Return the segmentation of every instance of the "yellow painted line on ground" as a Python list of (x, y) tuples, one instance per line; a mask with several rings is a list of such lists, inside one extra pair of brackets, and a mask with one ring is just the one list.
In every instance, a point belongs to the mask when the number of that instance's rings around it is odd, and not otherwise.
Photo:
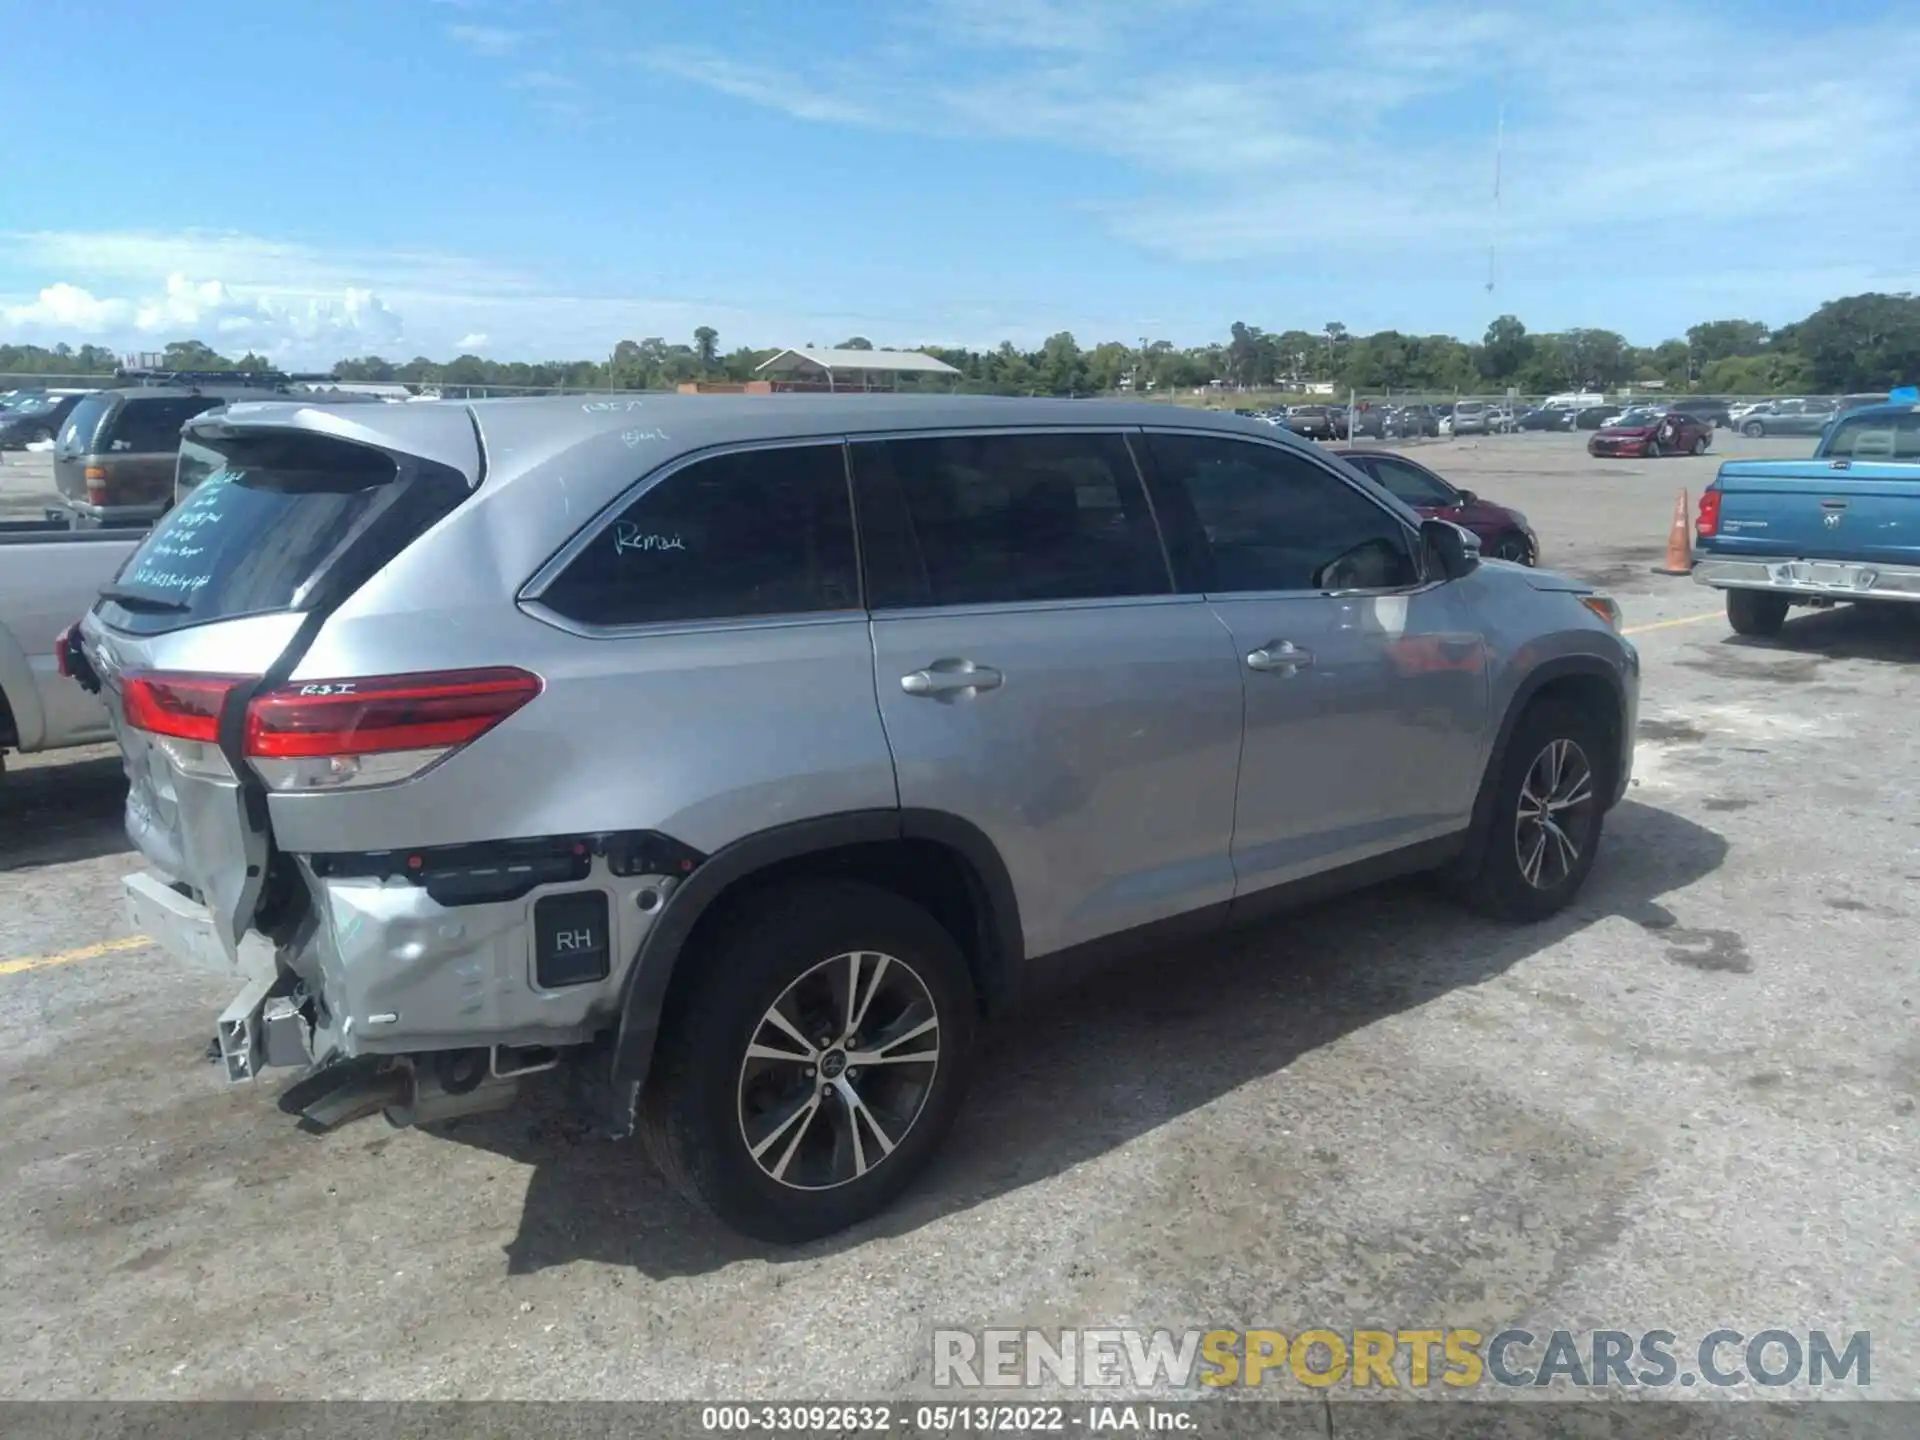
[(1668, 619), (1625, 628), (1622, 633), (1628, 637), (1651, 632), (1690, 625), (1724, 617), (1724, 611), (1716, 610), (1682, 617)]
[(129, 937), (102, 942), (55, 954), (21, 957), (0, 961), (0, 976), (16, 974), (100, 957), (109, 954), (141, 948), (154, 943), (149, 936), (137, 935)]

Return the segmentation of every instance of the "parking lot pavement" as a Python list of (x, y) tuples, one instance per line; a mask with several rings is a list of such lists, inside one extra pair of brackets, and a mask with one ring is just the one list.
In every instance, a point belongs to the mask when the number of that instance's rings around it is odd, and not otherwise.
[(1467, 917), (1411, 883), (1324, 906), (1219, 946), (1173, 952), (1104, 975), (989, 1034), (962, 1122), (925, 1181), (878, 1223), (796, 1251), (764, 1250), (692, 1215), (629, 1148), (587, 1139), (552, 1101), (423, 1134), (371, 1122), (310, 1138), (273, 1107), (274, 1085), (227, 1089), (200, 1055), (229, 988), (124, 939), (115, 881), (133, 863), (118, 832), (112, 763), (22, 764), (0, 791), (0, 1167), (16, 1178), (0, 1192), (0, 1392), (13, 1397), (854, 1397), (926, 1392), (934, 1326), (1440, 1326), (1668, 1330), (1693, 1340), (1716, 1328), (1872, 1331), (1872, 1395), (1920, 1397), (1920, 1201), (1914, 882), (1920, 881), (1920, 750), (1888, 740), (1911, 732), (1920, 625), (1836, 612), (1795, 619), (1773, 645), (1732, 638), (1707, 591), (1655, 576), (1675, 489), (1710, 478), (1712, 462), (1594, 463), (1559, 436), (1423, 446), (1442, 473), (1532, 516), (1553, 564), (1604, 580), (1620, 593), (1646, 664), (1638, 773), (1577, 908), (1539, 928), (1507, 928)]

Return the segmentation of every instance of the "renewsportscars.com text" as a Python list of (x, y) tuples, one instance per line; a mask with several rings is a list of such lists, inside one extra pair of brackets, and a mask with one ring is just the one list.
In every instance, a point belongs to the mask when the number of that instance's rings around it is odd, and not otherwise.
[(1691, 1342), (1667, 1330), (1531, 1331), (1514, 1327), (1491, 1333), (1462, 1328), (1167, 1331), (1114, 1328), (1047, 1331), (1011, 1329), (935, 1330), (933, 1384), (942, 1388), (1126, 1387), (1132, 1389), (1287, 1386), (1372, 1388), (1481, 1387), (1667, 1388), (1761, 1386), (1866, 1387), (1871, 1384), (1871, 1334), (1864, 1332), (1717, 1329)]

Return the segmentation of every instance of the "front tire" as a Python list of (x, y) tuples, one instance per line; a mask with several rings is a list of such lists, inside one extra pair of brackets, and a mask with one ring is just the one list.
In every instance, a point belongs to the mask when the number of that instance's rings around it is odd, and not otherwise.
[(1709, 441), (1704, 435), (1695, 439), (1690, 449), (1690, 453), (1697, 457), (1705, 454), (1709, 447)]
[(876, 1214), (895, 1199), (930, 1159), (960, 1106), (977, 1008), (970, 973), (956, 942), (926, 911), (890, 891), (855, 881), (816, 881), (782, 887), (757, 897), (681, 963), (698, 967), (687, 989), (674, 997), (661, 1026), (662, 1046), (642, 1101), (640, 1132), (645, 1148), (674, 1187), (735, 1229), (761, 1241), (797, 1243), (832, 1234)]
[(1765, 435), (1765, 426), (1758, 422), (1749, 421), (1742, 425), (1741, 433), (1748, 438), (1759, 438)]
[(1531, 548), (1523, 536), (1511, 532), (1497, 537), (1490, 553), (1494, 558), (1530, 566), (1533, 562)]
[(1661, 458), (1663, 453), (1662, 449), (1657, 440), (1649, 439), (1644, 448), (1644, 458), (1654, 459)]
[(1776, 637), (1782, 629), (1791, 604), (1786, 597), (1763, 591), (1730, 589), (1726, 593), (1726, 608), (1729, 624), (1737, 635), (1767, 638)]
[(1611, 739), (1599, 718), (1567, 702), (1549, 700), (1533, 702), (1514, 728), (1493, 781), (1491, 820), (1472, 870), (1459, 885), (1461, 898), (1472, 908), (1494, 918), (1525, 922), (1540, 921), (1559, 911), (1577, 895), (1591, 869), (1602, 830), (1604, 800), (1612, 772)]

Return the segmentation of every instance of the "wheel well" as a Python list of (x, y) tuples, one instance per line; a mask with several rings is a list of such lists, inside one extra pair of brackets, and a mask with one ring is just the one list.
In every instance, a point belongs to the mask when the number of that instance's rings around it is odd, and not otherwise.
[(17, 746), (19, 740), (16, 721), (4, 691), (0, 689), (0, 748)]
[(1618, 691), (1605, 679), (1595, 674), (1572, 674), (1548, 680), (1527, 699), (1526, 710), (1545, 703), (1565, 703), (1581, 711), (1596, 716), (1604, 726), (1607, 742), (1605, 753), (1599, 758), (1606, 768), (1608, 784), (1604, 793), (1611, 794), (1612, 779), (1624, 737), (1620, 733), (1622, 722), (1621, 705)]
[[(680, 951), (683, 958), (703, 947), (729, 920), (770, 888), (811, 879), (857, 880), (888, 890), (924, 908), (952, 937), (966, 958), (983, 1011), (994, 1009), (1005, 995), (1009, 957), (1000, 954), (986, 886), (972, 864), (957, 850), (931, 839), (908, 837), (895, 840), (853, 843), (811, 852), (775, 862), (733, 881), (702, 911)], [(697, 966), (676, 963), (663, 1001), (670, 1008)]]

